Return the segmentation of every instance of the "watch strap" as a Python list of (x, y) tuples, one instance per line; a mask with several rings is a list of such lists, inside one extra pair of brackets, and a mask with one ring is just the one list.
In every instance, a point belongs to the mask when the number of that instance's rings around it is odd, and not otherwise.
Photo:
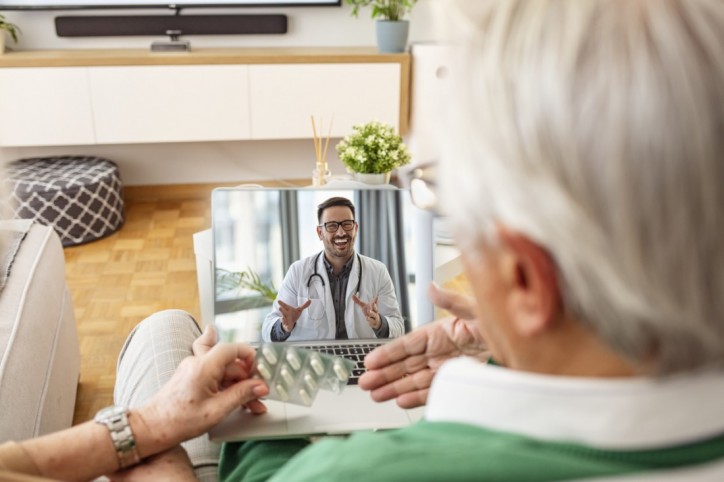
[(120, 470), (137, 464), (141, 461), (136, 446), (136, 442), (128, 420), (128, 410), (121, 407), (109, 407), (97, 413), (96, 421), (103, 424), (107, 427), (119, 461)]

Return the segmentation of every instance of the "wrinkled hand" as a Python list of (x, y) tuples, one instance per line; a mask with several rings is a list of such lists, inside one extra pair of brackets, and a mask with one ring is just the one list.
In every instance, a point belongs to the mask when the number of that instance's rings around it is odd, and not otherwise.
[(357, 295), (353, 295), (352, 299), (362, 310), (364, 314), (367, 321), (372, 329), (377, 329), (381, 326), (381, 321), (377, 305), (378, 297), (376, 297), (369, 302), (365, 302), (358, 297)]
[(168, 450), (147, 458), (143, 460), (143, 463), (122, 471), (116, 472), (107, 476), (111, 482), (128, 482), (158, 480), (173, 480), (174, 482), (193, 481), (197, 481), (191, 462), (185, 450), (180, 446), (176, 446)]
[(295, 308), (287, 304), (280, 300), (278, 300), (280, 312), (282, 316), (281, 320), (283, 330), (287, 333), (291, 332), (303, 311), (311, 305), (312, 301), (308, 300), (300, 306)]
[(453, 316), (439, 320), (421, 327), (406, 335), (376, 349), (366, 356), (365, 363), (368, 371), (359, 378), (359, 387), (370, 391), (373, 399), (379, 402), (396, 398), (397, 404), (404, 409), (425, 405), (432, 380), (437, 369), (448, 359), (462, 355), (473, 356), (483, 360), (487, 359), (486, 345), (476, 326), (473, 309), (473, 301), (471, 297), (438, 288), (433, 284), (427, 292), (433, 304), (450, 312)]
[(183, 360), (172, 377), (146, 405), (134, 412), (155, 438), (155, 446), (149, 448), (151, 453), (169, 448), (205, 432), (218, 423), (234, 409), (245, 406), (254, 413), (263, 413), (267, 408), (257, 399), (268, 394), (268, 388), (263, 380), (251, 378), (254, 370), (255, 349), (246, 345), (237, 343), (219, 343), (214, 345), (215, 335), (211, 329), (207, 329), (193, 344), (193, 355)]
[[(236, 360), (227, 366), (221, 384), (222, 390), (241, 380), (248, 379), (250, 375), (249, 369), (243, 364), (241, 360)], [(192, 343), (192, 351), (195, 356), (199, 356), (208, 352), (216, 343), (217, 336), (215, 328), (211, 325), (207, 325), (204, 332)], [(254, 414), (261, 414), (266, 412), (266, 406), (258, 400), (254, 399), (243, 405)], [(252, 367), (251, 374), (254, 371)]]

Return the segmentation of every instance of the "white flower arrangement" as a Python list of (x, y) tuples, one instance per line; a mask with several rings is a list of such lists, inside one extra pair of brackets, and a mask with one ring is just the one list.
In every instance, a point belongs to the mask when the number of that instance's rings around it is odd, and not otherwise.
[(360, 173), (386, 173), (409, 163), (411, 158), (406, 146), (401, 138), (390, 125), (376, 121), (372, 121), (366, 124), (353, 126), (353, 133), (347, 136), (336, 145), (336, 151), (341, 161), (349, 171)]

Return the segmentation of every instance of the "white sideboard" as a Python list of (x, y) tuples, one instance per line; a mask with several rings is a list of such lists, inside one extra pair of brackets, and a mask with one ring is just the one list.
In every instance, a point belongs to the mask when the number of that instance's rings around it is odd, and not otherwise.
[(46, 146), (242, 140), (299, 139), (312, 138), (310, 115), (325, 121), (324, 136), (333, 117), (332, 137), (340, 137), (350, 132), (352, 125), (374, 119), (392, 124), (403, 134), (407, 128), (410, 60), (408, 54), (379, 54), (367, 48), (220, 49), (177, 54), (151, 54), (141, 51), (41, 51), (13, 52), (0, 56), (0, 102), (4, 115), (0, 116), (0, 146)]
[(95, 132), (95, 142), (101, 144), (238, 140), (250, 139), (250, 126), (248, 84), (248, 66), (225, 65), (171, 66), (157, 66), (87, 67)]
[(325, 122), (324, 131), (318, 133), (325, 137), (328, 133), (327, 127), (332, 123), (331, 137), (340, 137), (350, 133), (353, 124), (375, 119), (387, 122), (399, 129), (400, 119), (400, 90), (401, 74), (399, 64), (379, 63), (347, 63), (343, 64), (250, 65), (250, 98), (253, 139), (309, 138), (312, 133), (310, 115), (313, 114)]
[(0, 70), (0, 145), (20, 145), (91, 144), (95, 142), (87, 76), (83, 70), (74, 68), (36, 69), (19, 68)]

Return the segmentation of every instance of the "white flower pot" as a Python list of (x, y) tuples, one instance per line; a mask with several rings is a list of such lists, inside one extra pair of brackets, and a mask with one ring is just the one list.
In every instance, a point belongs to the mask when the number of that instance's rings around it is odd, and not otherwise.
[(372, 185), (381, 185), (388, 184), (390, 180), (391, 175), (390, 171), (386, 173), (355, 173), (354, 176), (356, 181)]

